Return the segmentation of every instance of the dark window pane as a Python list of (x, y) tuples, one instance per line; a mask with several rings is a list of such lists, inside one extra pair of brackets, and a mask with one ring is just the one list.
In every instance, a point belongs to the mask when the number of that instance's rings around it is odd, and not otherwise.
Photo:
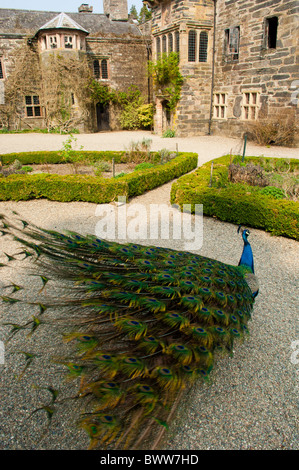
[(160, 37), (157, 37), (156, 40), (156, 45), (157, 59), (158, 59), (161, 53), (160, 44)]
[(165, 34), (162, 38), (162, 52), (165, 53), (167, 52), (167, 40)]
[(30, 96), (25, 96), (25, 99), (26, 105), (31, 105), (32, 103), (32, 97)]
[(93, 64), (94, 72), (94, 76), (97, 78), (101, 77), (100, 76), (100, 67), (99, 62), (98, 60), (94, 60)]
[(194, 30), (190, 30), (192, 31), (189, 31), (188, 44), (188, 61), (191, 62), (195, 62), (196, 50), (196, 33)]
[(275, 17), (267, 19), (267, 38), (268, 48), (271, 48), (276, 49), (277, 39), (278, 19), (277, 17)]
[(3, 79), (4, 77), (2, 65), (1, 59), (0, 61), (0, 79)]
[(175, 34), (175, 51), (178, 52), (180, 51), (180, 40), (179, 31), (176, 31)]
[(101, 63), (102, 75), (102, 79), (108, 79), (108, 73), (107, 60), (105, 59), (103, 59)]
[(37, 116), (41, 116), (41, 110), (39, 106), (35, 106), (37, 107), (34, 107), (34, 115)]
[(207, 62), (207, 56), (208, 40), (208, 36), (207, 32), (203, 31), (200, 34), (199, 56), (199, 61), (202, 62)]
[(39, 96), (33, 96), (33, 104), (39, 104)]
[(172, 33), (169, 33), (168, 38), (168, 50), (169, 52), (173, 52), (173, 37)]
[(26, 108), (27, 114), (28, 117), (32, 117), (33, 115), (33, 109), (32, 107), (28, 107)]

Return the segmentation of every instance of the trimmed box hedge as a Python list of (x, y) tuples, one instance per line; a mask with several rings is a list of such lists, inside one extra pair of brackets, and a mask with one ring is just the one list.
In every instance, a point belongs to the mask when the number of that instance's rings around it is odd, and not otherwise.
[[(205, 164), (190, 175), (183, 176), (173, 183), (171, 191), (171, 203), (179, 205), (182, 209), (184, 204), (190, 204), (194, 213), (194, 204), (203, 204), (203, 211), (204, 215), (216, 217), (221, 220), (237, 224), (241, 224), (265, 230), (279, 236), (283, 236), (299, 240), (299, 202), (283, 199), (276, 199), (268, 195), (261, 194), (255, 187), (240, 183), (232, 185), (226, 188), (221, 186), (221, 182), (226, 177), (231, 157), (225, 156), (213, 160), (213, 185), (209, 187), (211, 168), (211, 161)], [(288, 167), (288, 164), (285, 159), (272, 159), (261, 157), (246, 157), (245, 163), (253, 162), (266, 168), (274, 165), (277, 170)], [(290, 172), (299, 169), (299, 160), (293, 159), (289, 161)], [(237, 163), (241, 161), (241, 157), (235, 156), (233, 162)]]
[[(7, 165), (13, 163), (16, 159), (20, 161), (23, 165), (34, 164), (49, 164), (68, 163), (71, 161), (62, 157), (61, 151), (33, 151), (31, 152), (25, 152), (5, 154), (0, 155), (0, 159), (3, 165)], [(99, 160), (112, 161), (113, 157), (115, 159), (115, 163), (123, 163), (127, 162), (126, 151), (76, 151), (72, 150), (72, 154), (75, 156), (84, 156), (86, 160), (91, 162), (95, 162)]]
[[(197, 153), (179, 153), (177, 157), (163, 165), (158, 165), (152, 168), (136, 171), (130, 174), (117, 178), (106, 179), (101, 177), (97, 177), (80, 175), (67, 175), (63, 176), (52, 174), (37, 174), (33, 175), (27, 174), (17, 174), (0, 178), (0, 200), (26, 200), (40, 198), (45, 198), (52, 200), (67, 202), (72, 201), (83, 201), (97, 203), (108, 203), (118, 198), (118, 196), (134, 197), (174, 179), (196, 168), (198, 159)], [(16, 159), (20, 160), (19, 154), (13, 154)], [(118, 158), (121, 158), (123, 152), (119, 152)], [(25, 163), (33, 163), (32, 160)]]

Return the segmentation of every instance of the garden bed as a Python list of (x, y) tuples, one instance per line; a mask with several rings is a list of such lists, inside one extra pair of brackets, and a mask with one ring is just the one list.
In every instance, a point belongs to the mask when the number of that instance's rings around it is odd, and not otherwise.
[[(31, 172), (23, 174), (14, 174), (0, 177), (0, 200), (24, 200), (40, 198), (66, 202), (71, 201), (82, 201), (98, 203), (107, 203), (117, 200), (118, 196), (133, 197), (166, 183), (196, 168), (198, 157), (196, 153), (178, 153), (176, 157), (164, 163), (158, 153), (154, 153), (149, 157), (152, 162), (148, 167), (148, 162), (142, 166), (136, 167), (128, 174), (121, 173), (115, 177), (94, 176), (83, 174), (54, 174), (46, 173), (30, 174)], [(2, 163), (12, 163), (16, 160), (25, 165), (32, 165), (41, 164), (45, 166), (57, 165), (62, 163), (60, 152), (29, 152), (31, 153), (2, 155)], [(90, 162), (113, 161), (118, 165), (126, 165), (132, 169), (132, 163), (123, 152), (88, 152)]]
[[(284, 175), (298, 175), (299, 161), (295, 159), (290, 160), (259, 157), (246, 157), (244, 164), (239, 156), (228, 156), (213, 159), (212, 179), (211, 175), (211, 161), (205, 164), (190, 175), (183, 176), (171, 186), (171, 203), (176, 204), (183, 208), (183, 204), (191, 204), (193, 212), (196, 204), (203, 204), (203, 211), (204, 215), (215, 217), (222, 220), (237, 224), (241, 224), (265, 230), (277, 235), (285, 236), (299, 240), (299, 202), (287, 197), (286, 190), (282, 196), (283, 189), (273, 185), (273, 181)], [(272, 175), (271, 186), (259, 187), (250, 185), (243, 182), (233, 183), (228, 180), (229, 168), (231, 163), (244, 165), (250, 163), (258, 165), (267, 170)]]

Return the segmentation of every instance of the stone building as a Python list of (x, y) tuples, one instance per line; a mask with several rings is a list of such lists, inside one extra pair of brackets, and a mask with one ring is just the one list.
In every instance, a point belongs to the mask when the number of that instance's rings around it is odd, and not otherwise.
[[(80, 82), (84, 88), (83, 78), (90, 73), (98, 83), (118, 91), (125, 91), (132, 85), (137, 86), (147, 101), (149, 97), (149, 90), (146, 64), (149, 57), (149, 38), (142, 34), (135, 22), (128, 18), (127, 0), (104, 0), (104, 14), (95, 14), (87, 4), (82, 4), (76, 13), (65, 13), (42, 11), (0, 9), (0, 126), (14, 128), (36, 128), (53, 127), (67, 121), (81, 131), (119, 130), (118, 112), (117, 107), (110, 103), (90, 101), (83, 89), (79, 89)], [(63, 69), (64, 82), (58, 93), (56, 80), (58, 64)], [(54, 112), (53, 103), (59, 99), (60, 113)]]
[(298, 104), (296, 86), (299, 90), (298, 71), (298, 1), (288, 0), (147, 0), (148, 5), (152, 8), (152, 48), (153, 60), (161, 54), (173, 51), (179, 52), (180, 62), (180, 69), (184, 79), (180, 100), (174, 113), (169, 113), (165, 97), (156, 95), (155, 131), (160, 134), (168, 127), (174, 128), (178, 136), (198, 135), (211, 133), (238, 136), (250, 131), (250, 125), (259, 120), (280, 115), (279, 119), (298, 119)]
[[(179, 53), (179, 67), (184, 80), (179, 101), (174, 111), (169, 109), (168, 96), (156, 92), (154, 98), (155, 106), (154, 131), (160, 135), (168, 128), (175, 130), (177, 136), (209, 134), (222, 134), (240, 137), (259, 121), (277, 116), (277, 120), (298, 119), (299, 78), (298, 73), (298, 0), (143, 0), (152, 10), (152, 21), (138, 26), (128, 18), (127, 0), (103, 0), (104, 14), (94, 14), (88, 5), (82, 4), (76, 13), (66, 13), (0, 9), (0, 127), (9, 124), (11, 128), (48, 127), (59, 120), (50, 106), (56, 96), (70, 104), (61, 106), (61, 118), (77, 121), (76, 127), (83, 131), (115, 130), (119, 128), (118, 110), (115, 105), (102, 101), (89, 103), (80, 81), (88, 68), (99, 84), (121, 91), (133, 84), (137, 86), (149, 102), (151, 98), (151, 89), (147, 73), (147, 60), (155, 61), (162, 53), (175, 52)], [(64, 75), (63, 92), (55, 93), (54, 81), (46, 73), (51, 69), (57, 72), (60, 57), (69, 58), (69, 66)], [(16, 88), (9, 93), (9, 77), (13, 82), (13, 73), (19, 62), (19, 81), (23, 77), (23, 87)], [(25, 43), (29, 57), (22, 61), (16, 54)], [(19, 97), (13, 110), (11, 97), (18, 91)], [(88, 62), (88, 67), (82, 68), (84, 60)], [(81, 67), (75, 67), (76, 60)]]

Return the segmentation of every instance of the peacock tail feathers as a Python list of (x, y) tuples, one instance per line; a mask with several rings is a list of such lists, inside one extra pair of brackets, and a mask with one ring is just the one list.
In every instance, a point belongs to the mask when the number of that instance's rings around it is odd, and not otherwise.
[[(64, 287), (65, 295), (58, 298), (35, 299), (27, 302), (34, 313), (24, 325), (11, 324), (10, 339), (19, 331), (28, 330), (30, 335), (36, 334), (55, 318), (63, 339), (72, 349), (63, 361), (67, 380), (78, 380), (78, 391), (76, 397), (82, 404), (82, 414), (78, 418), (79, 425), (89, 434), (92, 447), (112, 445), (121, 448), (135, 448), (151, 437), (156, 425), (165, 429), (183, 389), (190, 387), (198, 380), (207, 380), (214, 364), (217, 351), (232, 352), (235, 340), (241, 340), (248, 332), (247, 324), (250, 319), (255, 298), (247, 280), (252, 274), (248, 265), (233, 266), (192, 253), (153, 246), (144, 246), (133, 243), (121, 244), (100, 239), (91, 235), (85, 236), (72, 232), (65, 234), (39, 228), (24, 221), (13, 223), (1, 215), (5, 236), (9, 233), (24, 249), (17, 255), (7, 255), (9, 265), (21, 256), (34, 262), (32, 275), (40, 276), (41, 292), (55, 282)], [(12, 295), (24, 292), (21, 287), (11, 282), (9, 295), (2, 296), (2, 301), (8, 305), (26, 301)], [(54, 399), (48, 407), (51, 414), (58, 401)], [(28, 356), (26, 368), (32, 367), (33, 356)]]

